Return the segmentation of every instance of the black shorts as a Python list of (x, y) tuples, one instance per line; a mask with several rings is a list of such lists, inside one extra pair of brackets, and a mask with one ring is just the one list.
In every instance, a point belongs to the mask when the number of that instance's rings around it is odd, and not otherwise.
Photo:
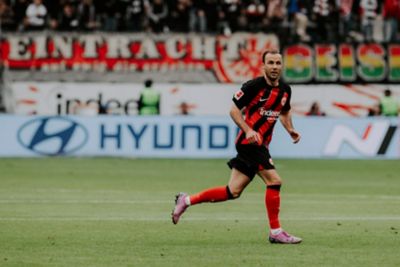
[(238, 170), (249, 177), (250, 179), (254, 178), (255, 174), (264, 169), (275, 169), (273, 162), (268, 149), (264, 146), (252, 145), (236, 145), (236, 149), (238, 153), (236, 157), (231, 159), (227, 164), (232, 169), (234, 168)]

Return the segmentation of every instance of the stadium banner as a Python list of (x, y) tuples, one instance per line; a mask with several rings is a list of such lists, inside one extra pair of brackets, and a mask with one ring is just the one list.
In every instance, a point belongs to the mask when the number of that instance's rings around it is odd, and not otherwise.
[[(11, 91), (6, 100), (10, 107), (9, 113), (24, 115), (68, 115), (77, 113), (77, 108), (83, 105), (106, 106), (111, 114), (126, 115), (137, 115), (137, 103), (140, 93), (143, 88), (143, 84), (133, 83), (66, 83), (54, 82), (50, 83), (42, 82), (16, 82), (9, 85)], [(329, 84), (325, 85), (292, 85), (293, 94), (291, 104), (293, 113), (300, 116), (306, 114), (313, 102), (317, 101), (327, 116), (340, 117), (366, 117), (371, 107), (376, 107), (385, 89), (390, 88), (394, 96), (400, 99), (400, 85), (371, 84), (361, 85), (357, 84), (349, 85), (338, 85)], [(161, 93), (161, 115), (175, 115), (180, 113), (182, 104), (186, 105), (191, 115), (226, 115), (232, 104), (232, 97), (235, 92), (240, 89), (240, 85), (234, 84), (190, 84), (186, 83), (166, 84), (157, 84), (153, 87)]]
[[(2, 129), (0, 133), (0, 157), (89, 156), (108, 156), (146, 158), (228, 158), (235, 156), (234, 142), (238, 129), (229, 117), (225, 116), (98, 116), (94, 117), (74, 116), (23, 116), (1, 115), (0, 122)], [(295, 118), (294, 122), (297, 129), (303, 135), (300, 143), (294, 144), (279, 122), (270, 147), (272, 156), (278, 158), (345, 158), (368, 159), (400, 159), (399, 119), (395, 118), (334, 119), (318, 117), (319, 118)]]
[[(89, 34), (67, 33), (26, 33), (22, 34), (3, 34), (0, 43), (0, 59), (8, 70), (44, 73), (89, 73), (97, 75), (76, 76), (80, 79), (101, 80), (113, 73), (118, 75), (110, 79), (116, 81), (140, 74), (151, 75), (157, 80), (162, 77), (165, 82), (182, 81), (202, 82), (206, 79), (211, 82), (230, 83), (239, 83), (261, 75), (261, 54), (267, 49), (280, 47), (277, 36), (273, 34), (236, 33), (229, 36), (219, 35), (175, 34), (113, 34), (101, 33)], [(311, 46), (306, 44), (294, 44), (281, 48), (285, 64), (283, 78), (292, 83), (352, 83), (356, 82), (395, 83), (400, 82), (400, 44), (361, 43), (357, 44), (338, 43), (340, 44), (316, 44)], [(70, 75), (69, 79), (74, 79), (74, 75)], [(64, 79), (60, 76), (54, 79)], [(189, 73), (198, 75), (184, 75)], [(43, 76), (36, 78), (43, 80)]]

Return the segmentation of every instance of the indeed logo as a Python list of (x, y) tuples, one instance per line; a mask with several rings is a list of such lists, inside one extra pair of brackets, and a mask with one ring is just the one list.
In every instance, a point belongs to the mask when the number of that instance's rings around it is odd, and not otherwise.
[(44, 117), (31, 120), (21, 126), (17, 134), (19, 143), (26, 148), (34, 152), (39, 154), (52, 156), (59, 155), (68, 155), (78, 150), (84, 146), (88, 139), (88, 133), (85, 127), (78, 123), (68, 118), (58, 117)]
[(57, 115), (70, 114), (74, 114), (74, 108), (78, 105), (85, 104), (87, 105), (93, 103), (97, 104), (99, 106), (106, 107), (108, 111), (112, 114), (117, 114), (136, 115), (138, 108), (138, 101), (135, 99), (131, 99), (124, 102), (114, 98), (107, 99), (103, 99), (103, 94), (99, 92), (98, 97), (85, 100), (75, 98), (71, 98), (67, 99), (60, 93), (56, 93), (57, 103)]
[(265, 116), (271, 117), (275, 117), (275, 118), (279, 117), (280, 113), (279, 111), (268, 110), (264, 109), (264, 107), (263, 107), (261, 108), (260, 109), (260, 115)]

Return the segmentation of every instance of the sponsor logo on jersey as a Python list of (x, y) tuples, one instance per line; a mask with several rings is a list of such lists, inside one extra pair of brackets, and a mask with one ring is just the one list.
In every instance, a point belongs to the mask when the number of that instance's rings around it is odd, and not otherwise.
[(272, 117), (276, 119), (279, 117), (280, 113), (280, 111), (267, 110), (263, 107), (261, 107), (260, 110), (260, 115), (270, 117)]

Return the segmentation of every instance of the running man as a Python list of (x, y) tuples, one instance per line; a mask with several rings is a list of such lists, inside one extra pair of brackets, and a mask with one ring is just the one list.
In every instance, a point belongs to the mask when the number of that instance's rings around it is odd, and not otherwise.
[(227, 186), (214, 187), (190, 196), (185, 193), (180, 193), (176, 196), (175, 207), (172, 213), (172, 220), (175, 225), (188, 207), (205, 202), (219, 202), (238, 198), (246, 187), (252, 180), (257, 173), (266, 184), (265, 201), (270, 227), (268, 240), (272, 243), (295, 244), (300, 243), (302, 239), (289, 234), (281, 228), (279, 219), (281, 178), (275, 169), (268, 147), (272, 137), (274, 126), (279, 117), (282, 124), (291, 137), (294, 143), (298, 143), (301, 136), (293, 127), (290, 109), (291, 87), (280, 80), (282, 68), (282, 55), (277, 51), (265, 51), (262, 56), (263, 68), (264, 75), (244, 83), (239, 91), (233, 95), (233, 104), (230, 111), (230, 116), (240, 129), (236, 141), (237, 156), (227, 163), (232, 170), (230, 179)]

